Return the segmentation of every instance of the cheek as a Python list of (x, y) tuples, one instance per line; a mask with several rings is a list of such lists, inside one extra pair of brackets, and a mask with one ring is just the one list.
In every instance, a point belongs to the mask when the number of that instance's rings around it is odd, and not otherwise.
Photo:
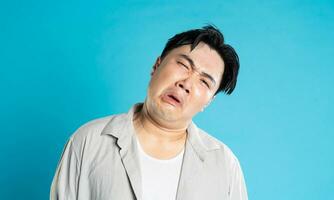
[(183, 76), (184, 76), (184, 72), (181, 70), (176, 66), (171, 65), (168, 65), (164, 66), (159, 70), (157, 72), (155, 79), (160, 82), (163, 83), (171, 84), (174, 83)]
[(196, 110), (201, 110), (203, 106), (205, 106), (209, 101), (212, 95), (208, 92), (200, 89), (195, 89), (193, 92), (192, 98), (193, 106), (198, 109)]
[(206, 88), (204, 87), (206, 86), (199, 85), (202, 83), (198, 83), (195, 87), (194, 85), (193, 91), (193, 95), (197, 100), (198, 98), (198, 102), (204, 102), (208, 100), (212, 95), (212, 93)]
[(173, 74), (170, 70), (166, 69), (162, 69), (158, 71), (156, 71), (156, 72), (151, 78), (149, 85), (149, 90), (152, 96), (159, 96), (163, 91), (164, 90), (174, 84), (176, 77), (175, 78), (175, 73)]

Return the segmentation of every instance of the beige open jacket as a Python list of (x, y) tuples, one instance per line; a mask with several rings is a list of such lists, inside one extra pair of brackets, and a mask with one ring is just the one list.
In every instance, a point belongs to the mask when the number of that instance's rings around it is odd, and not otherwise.
[[(132, 122), (133, 114), (135, 110), (140, 104), (135, 104), (127, 114), (109, 116), (93, 120), (81, 126), (69, 139), (65, 146), (54, 177), (52, 182), (50, 194), (50, 199), (55, 200), (144, 200), (141, 196), (141, 178), (140, 169), (137, 151), (137, 146), (134, 128)], [(248, 200), (244, 178), (241, 168), (237, 159), (228, 147), (220, 141), (209, 135), (199, 128), (192, 122), (187, 129), (187, 137), (184, 156), (177, 191), (176, 200)]]

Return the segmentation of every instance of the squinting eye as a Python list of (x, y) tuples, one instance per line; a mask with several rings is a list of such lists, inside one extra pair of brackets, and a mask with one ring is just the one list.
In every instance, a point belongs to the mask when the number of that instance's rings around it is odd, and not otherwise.
[(187, 69), (189, 69), (187, 65), (186, 65), (181, 62), (176, 62), (181, 65)]
[(210, 88), (209, 84), (204, 80), (200, 80), (209, 88)]

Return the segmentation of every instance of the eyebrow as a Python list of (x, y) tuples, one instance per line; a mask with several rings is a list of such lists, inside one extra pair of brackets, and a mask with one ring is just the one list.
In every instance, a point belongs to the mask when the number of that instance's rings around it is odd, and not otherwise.
[[(196, 69), (196, 67), (193, 60), (187, 55), (183, 54), (180, 54), (178, 55), (188, 61), (192, 69), (196, 71), (199, 71), (197, 67)], [(215, 84), (216, 84), (216, 82), (214, 78), (209, 74), (205, 72), (201, 71), (199, 72), (200, 74), (201, 75), (209, 79)]]

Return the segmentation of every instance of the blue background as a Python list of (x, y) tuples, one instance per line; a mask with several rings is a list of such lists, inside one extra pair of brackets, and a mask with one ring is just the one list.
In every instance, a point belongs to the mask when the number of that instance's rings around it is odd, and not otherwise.
[(228, 43), (235, 47), (240, 57), (241, 67), (237, 88), (231, 96), (220, 94), (206, 110), (195, 118), (198, 125), (230, 146), (241, 162), (247, 184), (250, 199), (262, 200), (303, 199), (333, 199), (334, 191), (333, 121), (334, 117), (334, 68), (332, 59), (334, 50), (334, 1), (311, 0), (301, 1), (292, 0), (276, 1), (181, 1), (96, 1), (13, 1), (0, 2), (0, 113), (1, 133), (0, 152), (1, 158), (0, 169), (1, 173), (0, 188), (1, 199), (48, 199), (50, 186), (63, 146), (71, 134), (83, 123), (96, 118), (127, 111), (133, 104), (144, 100), (152, 66), (168, 38), (179, 32), (213, 23), (221, 29)]

